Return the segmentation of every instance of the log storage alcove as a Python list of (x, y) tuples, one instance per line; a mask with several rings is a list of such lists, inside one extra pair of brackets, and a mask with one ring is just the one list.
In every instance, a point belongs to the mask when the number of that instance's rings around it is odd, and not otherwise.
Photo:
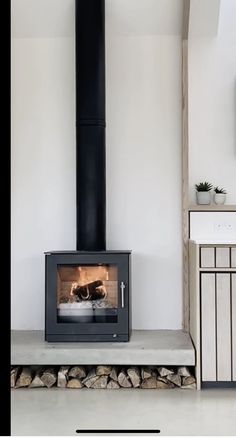
[(20, 388), (49, 388), (56, 387), (60, 388), (79, 389), (83, 388), (92, 389), (112, 389), (129, 388), (152, 389), (196, 389), (196, 382), (193, 371), (190, 367), (142, 366), (113, 366), (109, 365), (87, 366), (66, 366), (55, 367), (22, 367), (16, 366), (11, 369), (11, 388), (17, 389)]

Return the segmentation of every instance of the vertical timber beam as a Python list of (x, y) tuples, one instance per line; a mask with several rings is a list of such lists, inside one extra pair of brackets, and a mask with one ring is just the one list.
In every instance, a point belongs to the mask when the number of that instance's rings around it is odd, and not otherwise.
[(183, 318), (182, 325), (184, 330), (189, 331), (190, 302), (189, 301), (189, 262), (188, 251), (189, 229), (189, 215), (188, 217), (189, 199), (188, 193), (189, 191), (189, 162), (188, 155), (189, 147), (188, 124), (188, 40), (189, 26), (190, 4), (190, 0), (183, 0), (183, 13), (182, 36), (182, 253), (183, 275)]

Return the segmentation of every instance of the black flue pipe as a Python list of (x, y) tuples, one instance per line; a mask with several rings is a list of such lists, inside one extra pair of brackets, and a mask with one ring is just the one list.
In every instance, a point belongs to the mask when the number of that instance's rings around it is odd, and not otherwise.
[(100, 251), (106, 249), (106, 182), (105, 119), (105, 7), (104, 0), (75, 0), (76, 21), (75, 25), (76, 47), (76, 196), (77, 218), (77, 250), (90, 251)]

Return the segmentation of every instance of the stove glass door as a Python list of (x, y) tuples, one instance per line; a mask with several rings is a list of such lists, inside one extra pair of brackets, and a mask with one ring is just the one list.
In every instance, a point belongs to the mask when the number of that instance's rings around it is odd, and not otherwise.
[(57, 323), (117, 323), (118, 319), (118, 269), (117, 265), (113, 264), (85, 265), (82, 264), (78, 265), (58, 265), (57, 270)]

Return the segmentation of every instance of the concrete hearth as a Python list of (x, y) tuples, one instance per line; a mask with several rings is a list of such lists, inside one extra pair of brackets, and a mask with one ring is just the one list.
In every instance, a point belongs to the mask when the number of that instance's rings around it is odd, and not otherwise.
[(66, 364), (89, 365), (105, 364), (116, 365), (178, 365), (195, 366), (195, 351), (189, 334), (180, 330), (148, 330), (144, 331), (134, 330), (131, 336), (130, 342), (116, 343), (48, 343), (44, 341), (44, 331), (12, 331), (11, 346), (11, 365), (60, 365)]

